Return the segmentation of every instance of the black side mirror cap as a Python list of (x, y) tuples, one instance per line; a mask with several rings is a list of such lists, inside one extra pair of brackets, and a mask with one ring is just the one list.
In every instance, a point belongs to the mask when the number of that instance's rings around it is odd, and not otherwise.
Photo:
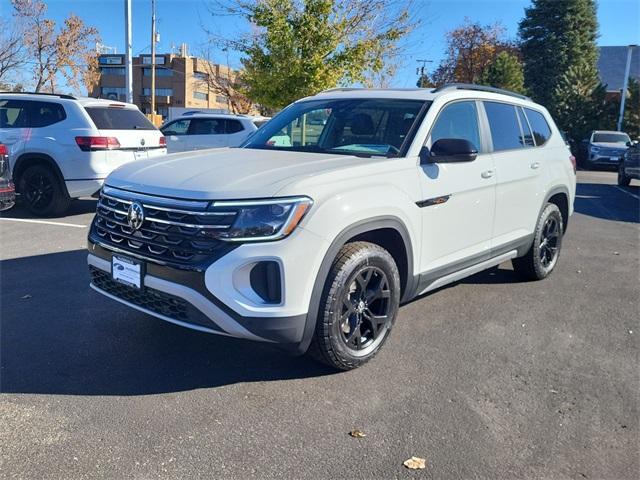
[(430, 150), (424, 146), (420, 152), (421, 164), (428, 163), (453, 163), (474, 161), (477, 157), (478, 151), (474, 144), (467, 140), (463, 139), (438, 139), (432, 146)]

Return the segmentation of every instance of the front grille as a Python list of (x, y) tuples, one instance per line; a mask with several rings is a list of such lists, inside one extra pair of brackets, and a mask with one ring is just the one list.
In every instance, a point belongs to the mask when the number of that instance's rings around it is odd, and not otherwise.
[(162, 315), (169, 318), (219, 331), (220, 329), (212, 322), (203, 313), (181, 298), (147, 287), (141, 290), (119, 283), (112, 279), (109, 273), (90, 265), (89, 268), (92, 284), (99, 289), (116, 297), (152, 312)]
[(141, 257), (160, 261), (164, 263), (183, 265), (195, 265), (213, 256), (222, 249), (228, 248), (228, 244), (216, 239), (216, 233), (229, 228), (235, 219), (236, 211), (221, 211), (213, 212), (170, 207), (163, 200), (162, 205), (154, 205), (153, 200), (145, 200), (143, 204), (145, 218), (140, 228), (136, 229), (129, 226), (127, 219), (127, 212), (133, 200), (126, 198), (126, 192), (114, 196), (110, 188), (110, 194), (100, 193), (93, 230), (100, 242)]

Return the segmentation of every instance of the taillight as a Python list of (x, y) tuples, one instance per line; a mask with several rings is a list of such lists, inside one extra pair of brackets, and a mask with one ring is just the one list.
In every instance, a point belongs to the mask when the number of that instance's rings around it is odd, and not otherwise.
[(573, 168), (575, 174), (577, 170), (577, 165), (575, 156), (571, 155), (570, 156), (569, 158)]
[(167, 141), (166, 143), (166, 138), (165, 136), (161, 136), (159, 140), (159, 145), (162, 147), (166, 147)]
[(0, 155), (8, 155), (8, 149), (6, 145), (2, 144), (0, 144)]
[(120, 148), (120, 144), (117, 138), (113, 137), (101, 137), (79, 136), (75, 138), (76, 142), (82, 151), (111, 150), (118, 149)]

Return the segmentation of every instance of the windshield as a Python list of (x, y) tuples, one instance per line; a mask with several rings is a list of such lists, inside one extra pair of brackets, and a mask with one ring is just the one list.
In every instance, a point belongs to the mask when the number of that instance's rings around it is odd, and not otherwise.
[(243, 146), (244, 148), (339, 154), (365, 156), (399, 156), (404, 154), (411, 140), (407, 140), (412, 127), (427, 102), (419, 100), (391, 99), (328, 99), (324, 100), (314, 100), (292, 104), (254, 133)]
[(625, 144), (631, 140), (628, 135), (624, 133), (594, 133), (592, 142), (597, 143), (618, 143)]

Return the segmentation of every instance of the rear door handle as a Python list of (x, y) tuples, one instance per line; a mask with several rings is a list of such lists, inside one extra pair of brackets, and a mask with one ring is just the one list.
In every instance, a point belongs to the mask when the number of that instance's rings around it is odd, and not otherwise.
[(539, 162), (534, 162), (530, 164), (530, 168), (533, 169), (538, 169), (540, 165)]
[(491, 178), (494, 174), (494, 171), (492, 170), (488, 170), (481, 173), (481, 177), (487, 179), (487, 178)]

